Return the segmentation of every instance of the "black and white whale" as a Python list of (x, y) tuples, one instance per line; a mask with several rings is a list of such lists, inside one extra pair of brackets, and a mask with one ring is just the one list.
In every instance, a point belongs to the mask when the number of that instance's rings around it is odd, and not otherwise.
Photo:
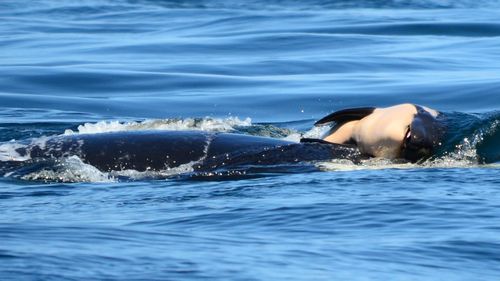
[(368, 157), (381, 157), (391, 159), (401, 158), (414, 162), (432, 155), (435, 147), (439, 145), (444, 129), (438, 118), (439, 113), (431, 109), (411, 104), (404, 104), (386, 108), (355, 108), (340, 110), (326, 116), (315, 123), (317, 126), (334, 123), (333, 127), (323, 139), (303, 139), (298, 143), (267, 137), (261, 137), (242, 134), (209, 132), (203, 131), (168, 131), (158, 130), (128, 131), (88, 134), (60, 135), (18, 145), (15, 150), (8, 153), (3, 152), (3, 162), (10, 162), (9, 168), (18, 166), (19, 162), (34, 163), (50, 160), (62, 159), (74, 156), (104, 172), (129, 170), (144, 171), (161, 171), (178, 167), (184, 164), (190, 164), (195, 171), (214, 171), (222, 169), (231, 169), (251, 165), (272, 165), (291, 164), (338, 159), (347, 159), (357, 163)]
[(334, 122), (331, 130), (323, 139), (328, 142), (340, 144), (355, 144), (363, 155), (393, 159), (399, 158), (408, 160), (413, 162), (430, 157), (442, 141), (445, 132), (445, 128), (439, 112), (430, 108), (412, 104), (402, 104), (384, 108), (367, 107), (346, 109), (334, 112), (324, 117), (315, 123), (316, 127)]
[(201, 131), (176, 131), (147, 130), (143, 131), (130, 131), (88, 134), (64, 135), (51, 137), (43, 141), (36, 141), (17, 148), (7, 161), (14, 162), (27, 161), (33, 163), (41, 161), (61, 159), (73, 156), (79, 157), (84, 163), (89, 164), (104, 172), (128, 170), (145, 171), (160, 171), (178, 167), (184, 164), (192, 164), (193, 169), (197, 171), (213, 171), (218, 169), (231, 168), (247, 165), (268, 165), (291, 164), (302, 162), (335, 159), (349, 159), (355, 162), (360, 160), (362, 156), (355, 146), (328, 143), (320, 140), (298, 143), (272, 138), (230, 133), (220, 133)]

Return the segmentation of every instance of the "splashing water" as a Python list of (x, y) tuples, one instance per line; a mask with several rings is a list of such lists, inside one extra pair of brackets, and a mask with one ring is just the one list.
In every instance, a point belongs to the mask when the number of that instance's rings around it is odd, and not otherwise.
[(172, 119), (154, 120), (147, 120), (140, 122), (101, 121), (96, 123), (88, 123), (78, 126), (77, 132), (70, 129), (65, 130), (64, 135), (85, 134), (91, 134), (112, 132), (140, 130), (199, 130), (206, 131), (227, 132), (235, 130), (235, 127), (251, 126), (251, 119), (249, 118), (242, 120), (236, 117), (230, 117), (225, 119), (211, 118), (203, 118)]

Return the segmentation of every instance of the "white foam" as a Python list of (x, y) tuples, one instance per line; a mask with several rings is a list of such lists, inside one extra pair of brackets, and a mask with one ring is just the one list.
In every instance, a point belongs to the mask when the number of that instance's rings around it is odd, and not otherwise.
[(369, 158), (371, 159), (362, 160), (360, 164), (356, 164), (349, 160), (345, 159), (334, 159), (330, 161), (320, 162), (316, 163), (316, 165), (320, 170), (327, 171), (343, 171), (366, 170), (394, 169), (409, 169), (419, 167), (419, 165), (410, 163), (396, 163), (390, 160), (381, 158)]
[(386, 159), (378, 158), (374, 158), (363, 160), (360, 164), (356, 164), (348, 160), (342, 159), (336, 159), (326, 162), (319, 162), (315, 164), (320, 170), (327, 171), (344, 171), (367, 170), (397, 169), (415, 169), (438, 168), (462, 168), (485, 167), (498, 167), (499, 165), (492, 164), (486, 165), (458, 160), (448, 157), (445, 157), (433, 160), (418, 164), (412, 163), (399, 163)]
[(194, 170), (194, 165), (198, 164), (200, 160), (194, 161), (180, 165), (176, 167), (168, 168), (164, 170), (156, 171), (151, 170), (143, 171), (131, 170), (131, 169), (119, 171), (113, 171), (109, 173), (110, 176), (115, 177), (125, 177), (132, 180), (136, 180), (156, 178), (156, 179), (160, 178), (167, 178), (173, 176), (191, 172), (195, 171)]
[(295, 131), (292, 132), (287, 136), (281, 139), (294, 142), (299, 142), (301, 138), (315, 138), (322, 139), (326, 134), (329, 130), (330, 128), (326, 126), (321, 126), (317, 127), (315, 126), (309, 130), (304, 133), (302, 133)]
[(163, 179), (177, 175), (193, 172), (194, 170), (194, 165), (199, 164), (202, 159), (183, 164), (172, 168), (167, 168), (163, 170), (157, 171), (152, 170), (140, 171), (130, 169), (118, 171), (104, 172), (89, 164), (84, 163), (78, 156), (73, 156), (66, 158), (61, 158), (59, 163), (52, 167), (30, 173), (21, 177), (24, 180), (32, 180), (48, 182), (86, 182), (99, 183), (114, 182), (118, 181), (121, 176), (129, 180), (156, 179)]
[(31, 159), (30, 153), (25, 153), (25, 155), (22, 155), (16, 151), (19, 149), (24, 149), (29, 150), (32, 146), (37, 146), (41, 149), (45, 149), (47, 141), (51, 138), (43, 135), (42, 137), (32, 139), (30, 144), (21, 143), (14, 140), (8, 141), (10, 142), (0, 143), (0, 161), (25, 161)]
[(30, 146), (38, 146), (40, 149), (44, 150), (46, 147), (47, 141), (51, 139), (51, 137), (47, 136), (40, 136), (42, 137), (35, 138), (31, 140), (31, 142)]
[(86, 164), (77, 156), (73, 156), (61, 159), (59, 163), (52, 169), (45, 169), (28, 174), (21, 177), (22, 179), (27, 180), (56, 181), (61, 182), (112, 182), (116, 181), (112, 175), (102, 172), (92, 165)]
[(30, 159), (29, 155), (20, 155), (16, 150), (18, 149), (25, 148), (28, 146), (17, 142), (14, 141), (16, 140), (10, 140), (12, 141), (0, 144), (0, 161), (25, 161)]
[(251, 126), (252, 123), (250, 117), (242, 120), (236, 117), (231, 117), (223, 119), (217, 118), (208, 118), (196, 119), (191, 118), (183, 119), (164, 119), (146, 120), (139, 122), (102, 121), (95, 123), (88, 123), (78, 126), (77, 131), (74, 131), (69, 129), (64, 132), (64, 135), (85, 134), (91, 134), (124, 131), (147, 130), (197, 130), (208, 131), (225, 132), (232, 131), (239, 126)]

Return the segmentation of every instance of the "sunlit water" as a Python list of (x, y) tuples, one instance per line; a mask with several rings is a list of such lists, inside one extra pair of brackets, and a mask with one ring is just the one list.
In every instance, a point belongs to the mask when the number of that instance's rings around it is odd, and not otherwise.
[(356, 164), (341, 160), (314, 163), (320, 172), (302, 172), (295, 170), (265, 171), (252, 177), (182, 177), (190, 166), (153, 175), (135, 171), (107, 174), (74, 158), (64, 160), (57, 172), (31, 171), (21, 174), (5, 174), (0, 180), (0, 279), (4, 280), (282, 280), (493, 280), (500, 275), (500, 155), (499, 144), (500, 102), (500, 5), (495, 1), (248, 1), (239, 4), (232, 1), (59, 1), (0, 1), (0, 161), (11, 158), (17, 141), (43, 142), (48, 136), (138, 130), (198, 130), (242, 133), (297, 141), (301, 136), (318, 137), (322, 131), (312, 128), (314, 121), (337, 109), (360, 106), (386, 106), (404, 102), (420, 103), (445, 113), (451, 122), (446, 145), (437, 157), (421, 164), (407, 164), (375, 159)]

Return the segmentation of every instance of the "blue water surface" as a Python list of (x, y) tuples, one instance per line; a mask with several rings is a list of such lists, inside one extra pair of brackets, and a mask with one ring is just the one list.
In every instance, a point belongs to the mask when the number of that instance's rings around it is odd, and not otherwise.
[(404, 1), (339, 0), (199, 1), (140, 0), (28, 1), (0, 1), (0, 144), (7, 148), (11, 140), (43, 139), (48, 136), (72, 132), (96, 133), (109, 130), (166, 129), (238, 130), (257, 135), (287, 138), (310, 132), (314, 121), (333, 111), (347, 107), (392, 105), (407, 102), (425, 105), (450, 115), (456, 126), (450, 132), (450, 145), (441, 158), (413, 166), (373, 160), (363, 164), (321, 163), (321, 172), (268, 172), (252, 178), (209, 177), (190, 179), (171, 177), (154, 179), (133, 173), (124, 182), (72, 161), (60, 174), (31, 174), (25, 177), (3, 176), (0, 180), (0, 280), (456, 280), (496, 280), (500, 274), (500, 132), (500, 4), (495, 0), (461, 1), (422, 0)]

